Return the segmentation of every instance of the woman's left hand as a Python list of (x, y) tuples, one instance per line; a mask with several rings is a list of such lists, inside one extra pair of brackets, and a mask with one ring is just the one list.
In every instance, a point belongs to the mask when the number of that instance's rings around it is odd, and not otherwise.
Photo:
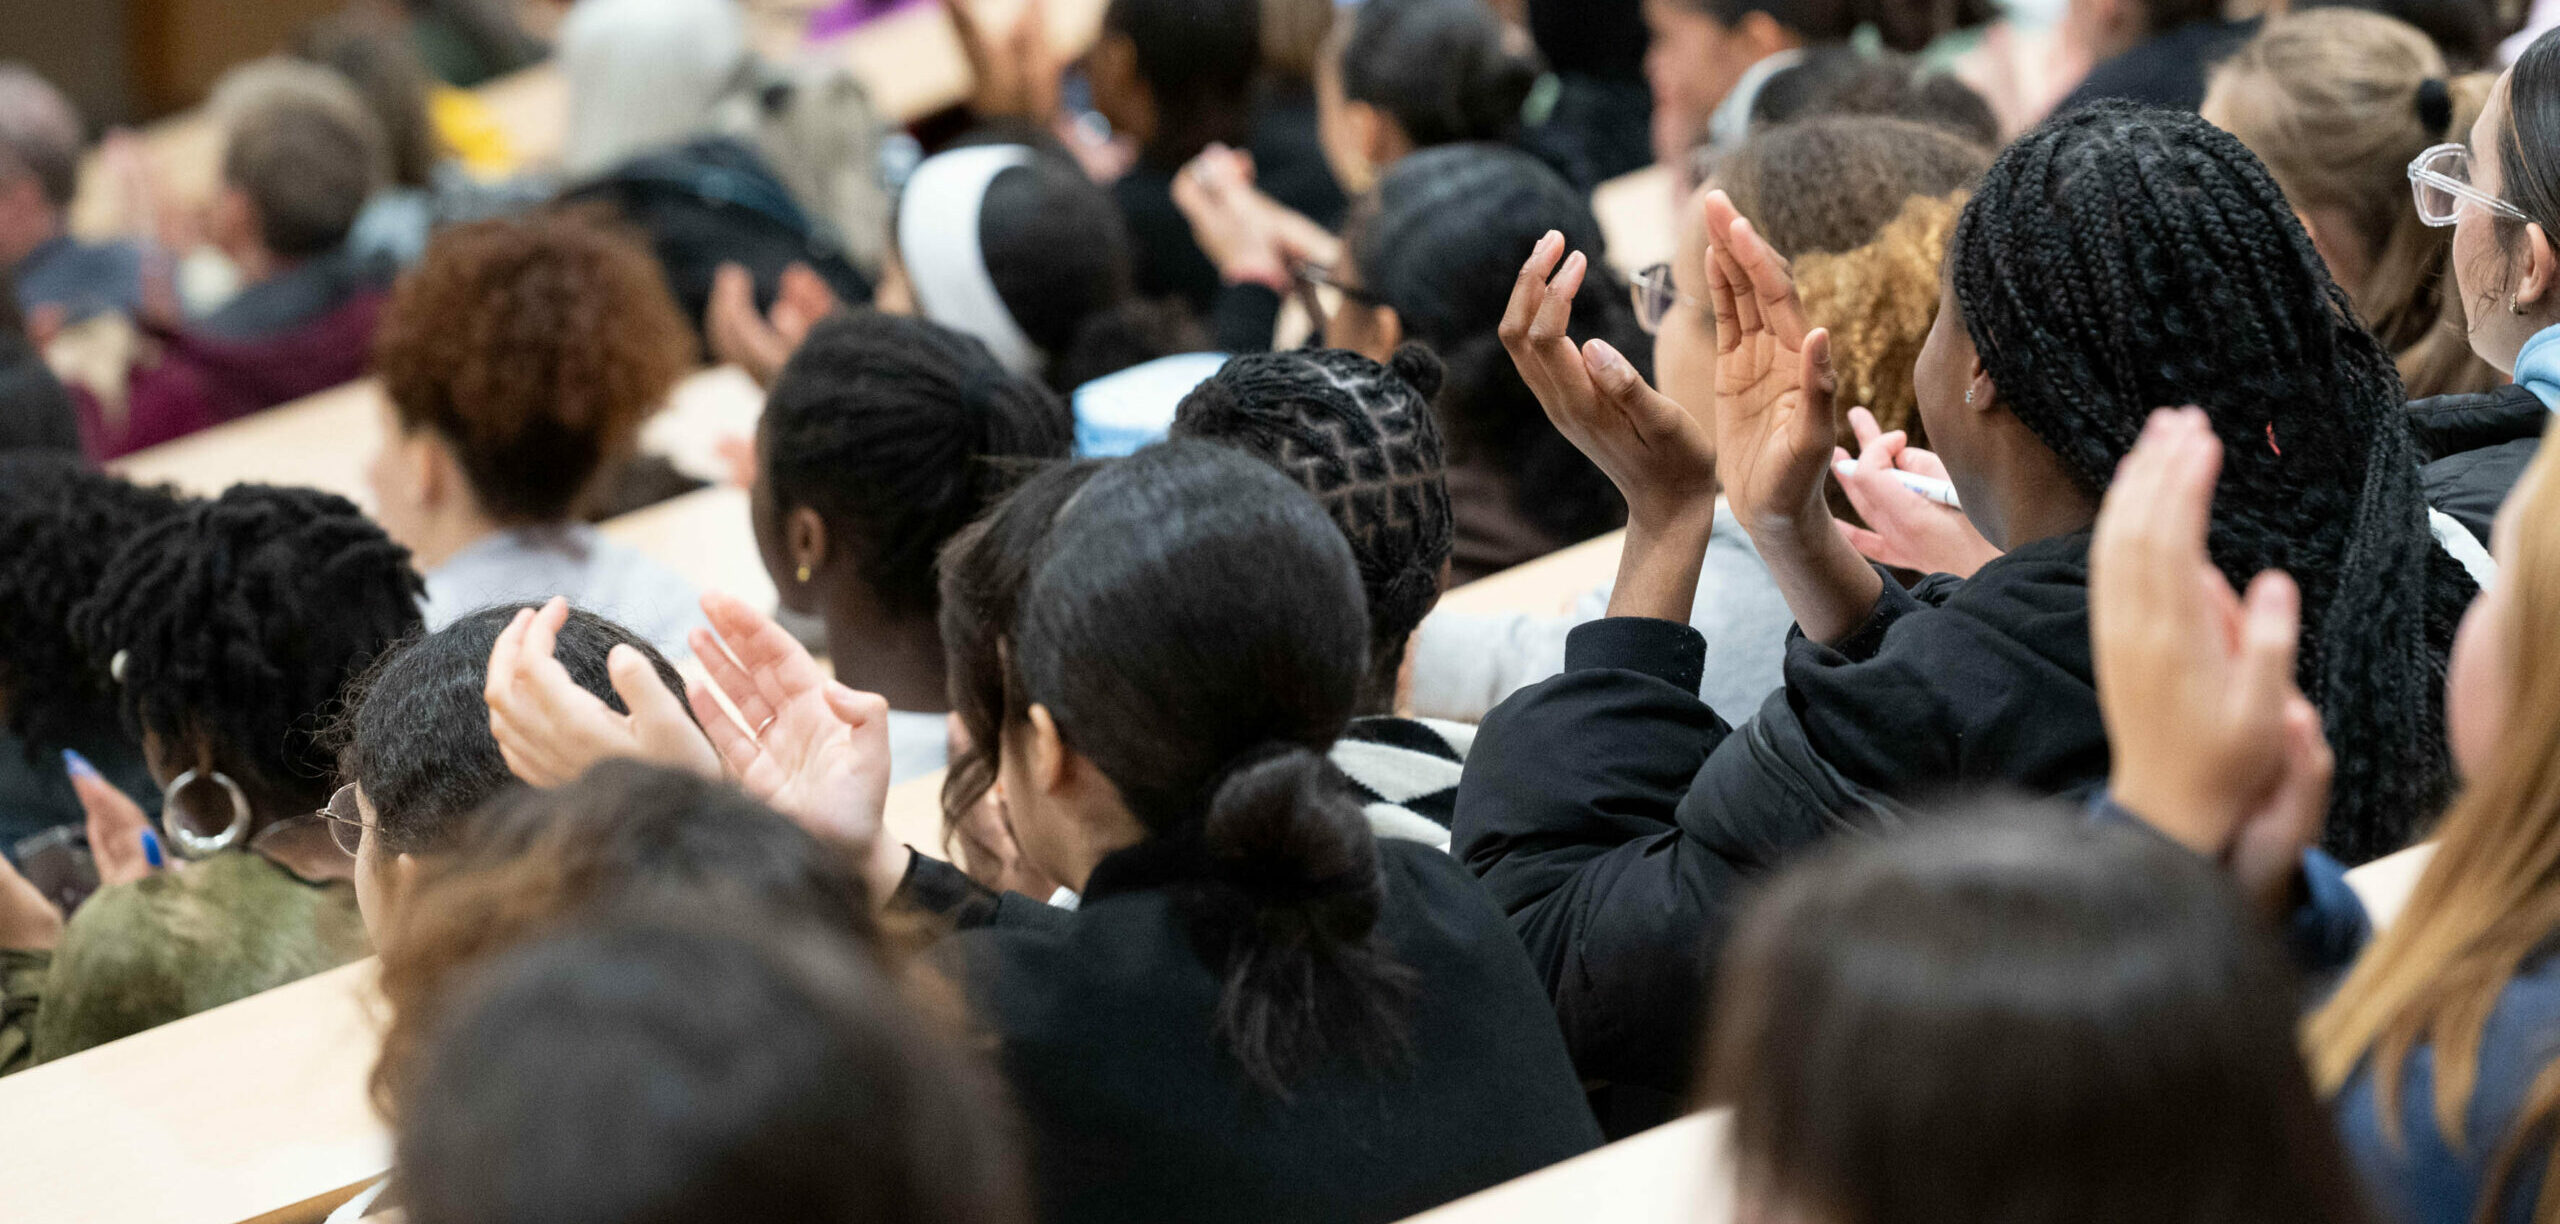
[(1948, 482), (1945, 465), (1928, 450), (1909, 446), (1904, 431), (1882, 431), (1871, 412), (1861, 407), (1851, 409), (1847, 417), (1862, 449), (1854, 459), (1844, 450), (1834, 450), (1834, 472), (1849, 500), (1869, 527), (1837, 523), (1840, 534), (1865, 557), (1880, 564), (1925, 573), (1946, 573), (1968, 578), (2002, 553), (1976, 530), (1963, 511), (1934, 502), (1910, 490), (1890, 474), (1896, 470)]
[(511, 771), (530, 785), (552, 788), (574, 780), (607, 758), (633, 758), (719, 780), (722, 775), (719, 756), (644, 654), (628, 645), (616, 645), (607, 658), (611, 681), (629, 713), (619, 713), (578, 684), (554, 656), (558, 632), (568, 619), (568, 601), (556, 597), (540, 609), (520, 611), (493, 647), (484, 690), (493, 734)]

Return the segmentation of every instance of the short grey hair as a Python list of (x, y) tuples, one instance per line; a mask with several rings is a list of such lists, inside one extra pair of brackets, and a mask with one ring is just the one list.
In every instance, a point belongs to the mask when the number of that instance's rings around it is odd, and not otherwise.
[(341, 244), (369, 199), (389, 178), (389, 150), (379, 122), (350, 81), (335, 71), (320, 65), (278, 58), (258, 61), (231, 71), (217, 86), (210, 104), (227, 132), (222, 167), (224, 182), (246, 194), (257, 213), (262, 242), (277, 255), (297, 259), (327, 252)]
[(46, 79), (20, 62), (0, 63), (0, 181), (32, 176), (40, 185), (47, 199), (58, 207), (68, 206), (76, 193), (84, 135), (82, 121), (70, 101)]

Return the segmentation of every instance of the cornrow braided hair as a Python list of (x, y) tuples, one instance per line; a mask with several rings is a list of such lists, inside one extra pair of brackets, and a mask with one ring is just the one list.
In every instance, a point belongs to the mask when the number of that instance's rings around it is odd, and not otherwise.
[(1254, 454), (1286, 473), (1316, 497), (1348, 538), (1367, 595), (1371, 652), (1365, 710), (1390, 704), (1408, 640), (1437, 599), (1442, 573), (1454, 546), (1454, 525), (1446, 481), (1442, 440), (1430, 406), (1442, 378), (1442, 366), (1426, 347), (1409, 343), (1385, 366), (1341, 349), (1238, 356), (1185, 398), (1177, 410), (1171, 435), (1220, 442)]
[(2237, 584), (2270, 567), (2288, 570), (2303, 589), (2300, 685), (2321, 711), (2339, 762), (2323, 844), (2351, 863), (2396, 850), (2437, 811), (2453, 783), (2441, 711), (2446, 656), (2474, 584), (2431, 538), (2393, 359), (2360, 324), (2271, 176), (2235, 138), (2192, 115), (2109, 102), (2054, 119), (2011, 146), (1990, 169), (1958, 224), (1950, 253), (1955, 302), (2003, 405), (2059, 455), (2086, 491), (2102, 492), (2153, 408), (2193, 404), (2206, 408), (2226, 449), (2208, 545), (2218, 566)]
[(70, 629), (97, 675), (111, 675), (121, 654), (120, 707), (130, 729), (176, 746), (202, 740), (242, 783), (308, 799), (314, 808), (325, 799), (336, 765), (319, 735), (343, 689), (381, 653), (422, 628), (419, 604), (424, 587), (404, 550), (345, 498), (309, 489), (242, 485), (155, 522), (134, 536), (112, 559), (93, 594), (73, 611)]
[(834, 316), (815, 326), (773, 387), (761, 428), (762, 467), (777, 511), (809, 506), (826, 522), (831, 542), (855, 550), (859, 575), (892, 612), (930, 618), (938, 606), (935, 564), (944, 543), (1006, 492), (1033, 464), (1066, 457), (1073, 444), (1073, 416), (1063, 400), (1037, 381), (1008, 374), (978, 339), (924, 320), (864, 311)]
[(119, 547), (145, 527), (180, 511), (181, 501), (164, 487), (140, 487), (87, 468), (76, 453), (23, 452), (0, 454), (0, 541), (0, 618), (0, 700), (5, 700), (8, 732), (20, 739), (31, 765), (48, 753), (73, 744), (79, 732), (108, 725), (116, 709), (103, 673), (92, 670), (69, 632), (72, 609), (95, 589)]

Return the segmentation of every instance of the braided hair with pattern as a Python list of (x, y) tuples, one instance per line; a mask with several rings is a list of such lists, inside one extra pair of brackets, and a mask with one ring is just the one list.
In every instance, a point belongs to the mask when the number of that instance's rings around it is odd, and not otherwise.
[(241, 485), (160, 519), (133, 536), (107, 567), (93, 594), (73, 611), (70, 627), (96, 674), (118, 676), (120, 710), (134, 733), (152, 735), (175, 751), (200, 742), (244, 787), (315, 809), (328, 798), (337, 763), (320, 735), (344, 689), (384, 651), (423, 628), (419, 606), (424, 587), (405, 550), (343, 497), (305, 488)]
[(73, 745), (81, 732), (113, 725), (114, 707), (104, 673), (93, 671), (69, 633), (72, 608), (92, 593), (119, 547), (147, 526), (180, 511), (181, 501), (163, 487), (140, 487), (88, 468), (76, 452), (31, 451), (0, 454), (0, 541), (0, 623), (0, 707), (5, 709), (8, 732), (20, 739), (31, 765), (49, 752)]
[(2288, 570), (2303, 590), (2300, 685), (2320, 710), (2338, 762), (2324, 845), (2352, 863), (2398, 849), (2437, 811), (2453, 784), (2441, 704), (2447, 652), (2474, 585), (2431, 536), (2393, 358), (2360, 324), (2274, 180), (2237, 139), (2191, 115), (2108, 102), (2055, 119), (2011, 145), (1981, 182), (1951, 239), (1949, 273), (1958, 310), (2002, 405), (2053, 450), (2088, 493), (2102, 493), (2154, 408), (2194, 403), (2207, 411), (2226, 450), (2208, 542), (2213, 559), (2237, 585), (2269, 567)]
[(1443, 377), (1440, 363), (1424, 346), (1409, 343), (1384, 366), (1346, 350), (1296, 351), (1237, 357), (1188, 395), (1177, 410), (1171, 435), (1217, 441), (1254, 454), (1296, 480), (1325, 507), (1350, 543), (1367, 597), (1371, 652), (1363, 710), (1380, 713), (1391, 707), (1408, 640), (1436, 601), (1455, 537), (1440, 434), (1429, 404)]

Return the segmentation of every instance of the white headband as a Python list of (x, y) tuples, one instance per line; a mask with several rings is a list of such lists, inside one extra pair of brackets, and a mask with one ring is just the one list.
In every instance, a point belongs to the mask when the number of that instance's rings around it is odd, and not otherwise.
[(986, 266), (980, 238), (980, 219), (985, 196), (994, 179), (1007, 169), (1031, 163), (1032, 151), (1021, 144), (967, 147), (931, 157), (916, 168), (903, 189), (899, 212), (899, 250), (918, 305), (926, 318), (980, 338), (1009, 373), (1036, 377), (1046, 357), (1021, 329), (1001, 298)]

